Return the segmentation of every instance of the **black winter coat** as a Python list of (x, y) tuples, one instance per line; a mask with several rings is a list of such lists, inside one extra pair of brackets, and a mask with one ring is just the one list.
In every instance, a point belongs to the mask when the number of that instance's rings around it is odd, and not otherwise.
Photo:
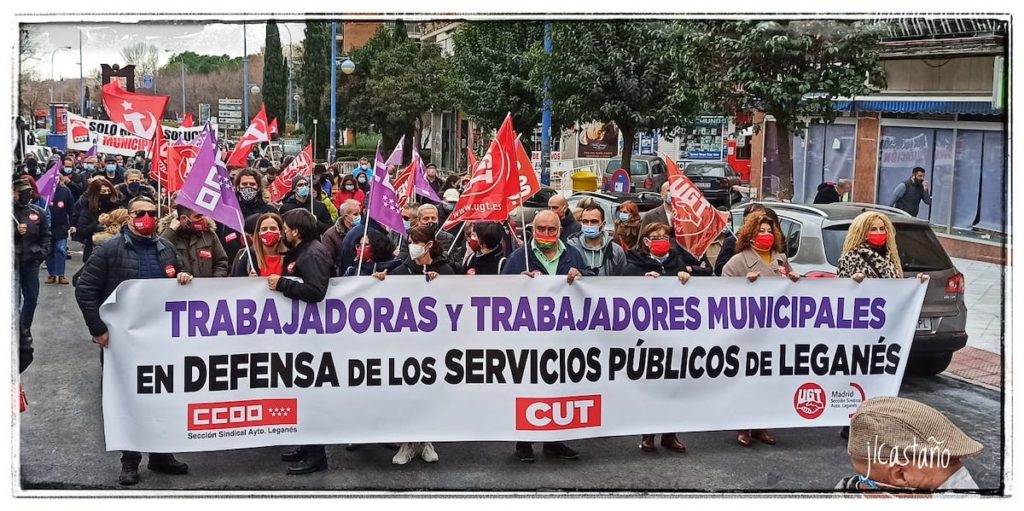
[[(641, 253), (635, 249), (629, 251), (626, 256), (627, 264), (623, 276), (642, 276), (651, 271), (655, 271), (664, 276), (675, 276), (682, 271), (686, 271), (693, 276), (713, 276), (713, 269), (705, 257), (699, 260), (687, 251), (677, 246), (673, 245), (665, 262), (659, 262), (648, 255)], [(688, 265), (692, 271), (687, 271)]]
[(817, 188), (817, 193), (812, 204), (829, 204), (839, 202), (841, 201), (841, 197), (836, 188), (835, 184), (827, 182), (820, 184)]
[(72, 192), (66, 187), (62, 185), (58, 185), (52, 200), (49, 206), (50, 218), (50, 231), (54, 239), (63, 239), (67, 238), (71, 223), (72, 212), (75, 205)]
[(388, 273), (390, 275), (418, 275), (422, 276), (425, 272), (436, 272), (441, 275), (452, 275), (456, 272), (443, 255), (430, 263), (425, 270), (422, 265), (416, 263), (411, 259), (407, 258), (399, 265)]
[[(313, 201), (313, 212), (317, 219), (319, 232), (322, 236), (334, 223), (326, 206), (320, 201), (314, 200), (310, 197), (308, 199)], [(300, 203), (297, 200), (294, 192), (290, 192), (283, 200), (279, 212), (281, 215), (293, 209), (304, 209), (309, 210), (310, 206), (310, 202)]]
[(332, 263), (323, 246), (318, 240), (304, 241), (297, 247), (284, 254), (283, 265), (284, 276), (291, 276), (301, 278), (303, 282), (282, 278), (278, 281), (277, 290), (282, 292), (286, 297), (310, 303), (315, 303), (324, 300), (331, 276), (332, 268)]
[(50, 248), (51, 238), (50, 230), (47, 224), (46, 215), (43, 209), (33, 204), (22, 205), (14, 201), (13, 206), (13, 213), (19, 223), (26, 224), (27, 230), (25, 235), (18, 234), (18, 224), (13, 225), (15, 251), (14, 256), (15, 265), (19, 266), (23, 264), (37, 264), (45, 260)]
[[(107, 332), (107, 328), (101, 319), (99, 313), (100, 306), (123, 281), (140, 278), (138, 257), (134, 252), (134, 242), (126, 227), (120, 234), (97, 247), (82, 269), (76, 285), (75, 295), (90, 333), (94, 337)], [(167, 271), (167, 277), (175, 277), (180, 268), (174, 246), (166, 239), (155, 237), (160, 265), (166, 268), (173, 267), (173, 272)]]
[(501, 250), (498, 249), (483, 255), (475, 253), (471, 255), (465, 266), (464, 273), (468, 275), (500, 275), (501, 273), (499, 266), (504, 266), (507, 262)]

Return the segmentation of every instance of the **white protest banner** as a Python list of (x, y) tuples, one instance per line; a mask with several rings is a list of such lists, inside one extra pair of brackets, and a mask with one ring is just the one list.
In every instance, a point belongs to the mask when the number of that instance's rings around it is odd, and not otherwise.
[(100, 311), (110, 330), (103, 377), (103, 410), (107, 448), (157, 452), (202, 451), (280, 445), (436, 441), (548, 441), (657, 432), (829, 426), (841, 426), (864, 398), (898, 393), (926, 286), (915, 280), (819, 280), (695, 278), (685, 285), (671, 278), (582, 278), (569, 287), (563, 277), (443, 276), (428, 284), (423, 277), (389, 277), (383, 283), (371, 278), (332, 279), (325, 301), (309, 305), (268, 290), (264, 278), (198, 279), (183, 287), (171, 279), (130, 281), (120, 286)]
[[(68, 112), (68, 136), (67, 145), (69, 150), (88, 151), (93, 145), (93, 141), (97, 141), (99, 153), (116, 154), (127, 156), (134, 156), (137, 151), (144, 151), (148, 154), (150, 150), (150, 141), (133, 135), (112, 121), (99, 120), (79, 116)], [(202, 131), (204, 126), (188, 128), (175, 128), (162, 126), (165, 138), (171, 145), (181, 137), (187, 142), (192, 142)]]

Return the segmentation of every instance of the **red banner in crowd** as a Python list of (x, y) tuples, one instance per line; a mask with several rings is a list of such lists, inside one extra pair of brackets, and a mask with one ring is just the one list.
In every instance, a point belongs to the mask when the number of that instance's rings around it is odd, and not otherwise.
[(671, 158), (666, 156), (665, 159), (670, 187), (669, 194), (673, 209), (673, 226), (677, 242), (698, 258), (702, 257), (715, 238), (722, 232), (728, 222), (728, 213), (719, 211), (708, 202), (701, 191), (688, 179)]
[(308, 177), (312, 175), (313, 166), (312, 147), (311, 142), (278, 176), (270, 185), (269, 190), (272, 202), (280, 202), (291, 189), (291, 184), (294, 178), (300, 175)]
[(512, 125), (511, 115), (508, 115), (499, 129), (487, 152), (473, 173), (468, 188), (464, 191), (452, 212), (445, 223), (444, 229), (463, 221), (490, 221), (503, 222), (509, 217), (509, 196), (518, 193), (518, 185), (515, 142), (516, 140)]

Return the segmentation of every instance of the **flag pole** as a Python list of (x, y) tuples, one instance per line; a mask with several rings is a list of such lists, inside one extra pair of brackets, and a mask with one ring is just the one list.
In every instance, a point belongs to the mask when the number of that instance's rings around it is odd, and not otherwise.
[[(252, 255), (249, 245), (247, 237), (245, 232), (241, 232), (241, 237), (242, 237), (246, 252), (248, 257), (247, 258), (249, 262), (250, 272), (258, 274), (255, 268), (251, 255)], [(236, 210), (236, 217), (238, 218), (240, 225), (242, 225), (244, 231), (244, 222), (241, 217), (240, 210)]]
[[(529, 266), (527, 246), (526, 239), (526, 232), (525, 213), (521, 202), (519, 208), (521, 214), (522, 230), (522, 234), (524, 254), (524, 259), (526, 271), (529, 272)], [(513, 228), (513, 236), (515, 235)]]
[[(459, 237), (463, 232), (467, 222), (463, 221), (461, 226), (458, 232), (455, 237), (451, 246), (448, 250), (447, 255), (450, 255), (452, 251), (456, 245)], [(436, 233), (435, 234), (435, 240), (436, 238)]]
[[(362, 238), (366, 236), (370, 219), (369, 213), (370, 209), (370, 200), (372, 200), (372, 191), (375, 184), (375, 179), (371, 179), (370, 191), (367, 200), (366, 213), (366, 217), (363, 223), (364, 229), (363, 235), (356, 241), (356, 246), (358, 247), (362, 240)], [(375, 153), (374, 170), (374, 176), (378, 172), (377, 165), (377, 155), (379, 154), (380, 150), (381, 139), (379, 137), (378, 141), (377, 152)], [(364, 258), (359, 257), (357, 264), (357, 271), (356, 276), (361, 276), (361, 266)], [(387, 171), (385, 165), (385, 173)]]

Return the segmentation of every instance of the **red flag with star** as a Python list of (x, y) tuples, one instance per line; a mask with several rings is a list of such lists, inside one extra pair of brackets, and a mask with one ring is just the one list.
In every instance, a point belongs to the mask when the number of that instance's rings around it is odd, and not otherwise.
[(252, 150), (259, 142), (270, 142), (270, 130), (266, 115), (265, 106), (264, 104), (257, 115), (253, 119), (251, 123), (226, 162), (229, 167), (245, 167), (247, 163), (247, 159)]
[(105, 111), (110, 119), (134, 135), (147, 140), (154, 140), (169, 99), (169, 96), (153, 96), (128, 92), (122, 89), (116, 80), (102, 86), (102, 99)]

